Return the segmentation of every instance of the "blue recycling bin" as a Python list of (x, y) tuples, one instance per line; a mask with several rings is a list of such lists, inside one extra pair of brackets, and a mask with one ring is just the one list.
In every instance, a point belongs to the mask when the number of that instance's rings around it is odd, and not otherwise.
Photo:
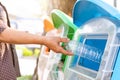
[(79, 28), (75, 33), (73, 40), (69, 42), (66, 48), (74, 53), (74, 56), (68, 58), (68, 67), (65, 72), (66, 75), (64, 76), (67, 76), (65, 80), (110, 80), (113, 73), (116, 57), (117, 57), (119, 49), (119, 46), (118, 46), (120, 42), (119, 38), (120, 34), (119, 27), (116, 25), (120, 25), (120, 24), (117, 24), (117, 22), (113, 22), (110, 18), (100, 17), (102, 18), (95, 18), (90, 20), (84, 24), (82, 29)]
[[(119, 23), (117, 20), (120, 20), (120, 14), (117, 10), (101, 0), (102, 1), (98, 0), (78, 0), (75, 4), (74, 8), (73, 9), (73, 23), (79, 27), (80, 27), (84, 24), (89, 20), (95, 18), (103, 17), (107, 17), (112, 18), (112, 21), (117, 22), (118, 22), (116, 25), (118, 26)], [(104, 47), (105, 47), (106, 40), (100, 41), (102, 40), (96, 40), (98, 41), (94, 40), (90, 40), (86, 41), (86, 44), (95, 46), (95, 47), (99, 48), (103, 51), (104, 51)], [(88, 61), (90, 60), (85, 59), (81, 59), (79, 62), (80, 65), (82, 60), (83, 61), (84, 60), (85, 63), (83, 65), (91, 69), (93, 69), (97, 71), (99, 68), (100, 64), (94, 62)], [(98, 45), (98, 43), (101, 43), (101, 45)]]

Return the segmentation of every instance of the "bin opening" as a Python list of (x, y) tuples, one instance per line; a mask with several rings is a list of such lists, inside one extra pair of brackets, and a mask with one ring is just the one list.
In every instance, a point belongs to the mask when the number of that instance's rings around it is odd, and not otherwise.
[[(108, 36), (107, 34), (105, 35), (106, 34), (102, 35), (104, 34), (95, 35), (85, 34), (86, 35), (82, 35), (78, 36), (81, 38), (77, 41), (71, 41), (71, 42), (70, 44), (69, 42), (69, 47), (71, 43), (71, 47), (72, 45), (74, 45), (73, 48), (74, 46), (75, 50), (73, 50), (75, 55), (74, 56), (72, 59), (72, 61), (70, 65), (70, 69), (71, 68), (82, 73), (87, 75), (90, 76), (96, 77), (97, 75), (97, 71), (98, 71), (100, 66), (101, 60), (106, 44)], [(91, 73), (92, 72), (93, 75), (90, 75)], [(85, 70), (83, 69), (86, 68)], [(86, 72), (88, 73), (83, 73)]]
[(101, 37), (101, 40), (99, 36), (98, 39), (93, 39), (91, 38), (93, 37), (89, 38), (86, 37), (84, 41), (85, 42), (81, 42), (85, 44), (83, 45), (87, 45), (85, 46), (84, 47), (82, 51), (81, 54), (83, 54), (83, 56), (81, 56), (79, 60), (78, 65), (80, 65), (87, 68), (97, 71), (98, 71), (100, 65), (101, 59), (102, 56), (104, 51), (107, 40), (108, 39), (102, 39)]

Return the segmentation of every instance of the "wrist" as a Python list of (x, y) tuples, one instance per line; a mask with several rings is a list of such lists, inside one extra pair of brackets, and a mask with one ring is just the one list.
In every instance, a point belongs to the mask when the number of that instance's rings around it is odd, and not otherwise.
[(40, 43), (38, 44), (45, 45), (46, 45), (46, 37), (45, 36), (41, 36), (39, 40)]

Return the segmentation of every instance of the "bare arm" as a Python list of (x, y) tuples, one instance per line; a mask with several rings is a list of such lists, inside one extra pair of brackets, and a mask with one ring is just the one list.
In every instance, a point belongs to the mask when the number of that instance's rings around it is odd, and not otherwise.
[[(70, 41), (66, 38), (54, 37), (49, 37), (37, 35), (24, 32), (25, 31), (20, 31), (7, 27), (0, 33), (0, 42), (10, 43), (15, 44), (40, 44), (44, 45), (48, 47), (52, 50), (56, 52), (65, 54), (69, 55), (73, 54), (72, 53), (63, 49), (59, 44), (61, 42), (66, 42)], [(6, 26), (4, 25), (3, 25), (1, 26)]]
[(15, 44), (43, 44), (43, 41), (42, 43), (43, 40), (41, 40), (45, 38), (42, 36), (37, 35), (28, 33), (23, 31), (19, 31), (8, 27), (0, 34), (0, 41), (3, 42)]

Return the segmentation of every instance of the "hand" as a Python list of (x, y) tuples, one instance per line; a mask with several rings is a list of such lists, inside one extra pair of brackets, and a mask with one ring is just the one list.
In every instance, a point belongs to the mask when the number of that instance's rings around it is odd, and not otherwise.
[(49, 36), (45, 37), (44, 44), (45, 45), (52, 50), (57, 53), (61, 53), (67, 55), (73, 55), (73, 53), (71, 53), (71, 52), (64, 49), (62, 49), (64, 48), (60, 46), (60, 43), (63, 42), (69, 42), (69, 39), (65, 38), (55, 37), (47, 37)]

